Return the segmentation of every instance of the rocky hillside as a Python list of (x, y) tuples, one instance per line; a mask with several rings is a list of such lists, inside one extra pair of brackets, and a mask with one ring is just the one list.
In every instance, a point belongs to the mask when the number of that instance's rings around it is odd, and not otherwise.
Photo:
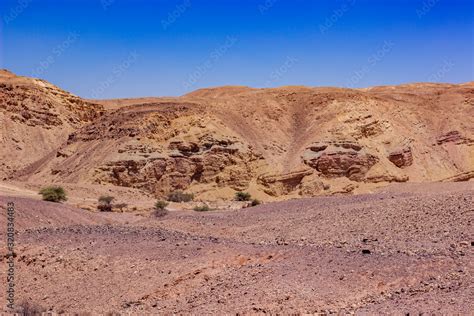
[(138, 188), (160, 197), (177, 189), (193, 192), (201, 199), (231, 198), (237, 190), (247, 190), (257, 197), (265, 200), (350, 192), (365, 192), (393, 182), (469, 181), (474, 176), (474, 83), (457, 85), (441, 84), (419, 84), (354, 90), (334, 88), (285, 87), (274, 89), (253, 89), (245, 87), (227, 87), (199, 90), (179, 98), (102, 101), (107, 110), (100, 105), (82, 100), (40, 80), (12, 77), (8, 74), (1, 77), (0, 95), (1, 115), (6, 124), (2, 124), (2, 172), (14, 180), (106, 184)]
[(103, 107), (86, 101), (42, 80), (16, 76), (7, 70), (0, 70), (0, 163), (0, 180), (40, 160), (51, 159), (55, 156), (58, 147), (67, 140), (68, 135), (85, 124), (94, 121), (103, 113)]

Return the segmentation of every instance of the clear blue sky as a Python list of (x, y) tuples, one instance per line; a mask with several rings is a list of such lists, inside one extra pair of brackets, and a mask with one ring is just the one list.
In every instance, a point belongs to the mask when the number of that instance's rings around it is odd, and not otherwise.
[(163, 1), (141, 0), (1, 0), (0, 66), (21, 75), (41, 77), (80, 96), (100, 98), (179, 95), (199, 88), (226, 85), (244, 85), (256, 87), (291, 85), (363, 87), (377, 85), (432, 81), (460, 83), (474, 80), (474, 0), (327, 0), (218, 0), (214, 1), (196, 0)]

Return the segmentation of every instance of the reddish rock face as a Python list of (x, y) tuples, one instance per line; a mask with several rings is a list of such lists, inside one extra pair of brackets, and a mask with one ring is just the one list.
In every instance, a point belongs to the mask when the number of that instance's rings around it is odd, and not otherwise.
[(453, 143), (458, 145), (465, 144), (473, 144), (474, 140), (468, 138), (464, 136), (458, 131), (454, 130), (456, 131), (451, 131), (438, 137), (437, 137), (436, 141), (437, 145), (441, 145), (447, 143)]
[(346, 177), (352, 180), (358, 181), (362, 180), (367, 171), (377, 162), (377, 157), (367, 154), (363, 154), (356, 152), (333, 152), (331, 153), (324, 153), (316, 160), (315, 169), (319, 171), (324, 175), (330, 177)]
[[(355, 143), (349, 142), (331, 142), (325, 147), (320, 144), (313, 145), (308, 148), (307, 156), (304, 160), (307, 165), (319, 171), (323, 175), (327, 177), (346, 177), (355, 181), (362, 181), (365, 175), (370, 168), (377, 163), (378, 158), (363, 151), (361, 146)], [(317, 148), (317, 152), (313, 150)]]
[(413, 157), (412, 152), (410, 147), (404, 147), (406, 148), (399, 149), (394, 151), (389, 154), (388, 159), (395, 165), (400, 168), (403, 168), (412, 165), (413, 161)]
[(437, 140), (437, 144), (440, 145), (444, 143), (455, 142), (462, 140), (462, 138), (461, 134), (457, 131), (451, 131), (447, 133), (438, 137)]

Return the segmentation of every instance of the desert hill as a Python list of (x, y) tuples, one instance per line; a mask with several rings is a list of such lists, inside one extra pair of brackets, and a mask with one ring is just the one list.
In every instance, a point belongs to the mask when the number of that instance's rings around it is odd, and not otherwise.
[(52, 158), (56, 153), (58, 147), (67, 140), (68, 135), (85, 124), (91, 122), (102, 114), (103, 110), (102, 106), (87, 102), (43, 80), (17, 76), (6, 70), (0, 70), (0, 145), (2, 149), (0, 153), (0, 179), (4, 178), (16, 171), (43, 159)]
[(237, 190), (247, 190), (260, 199), (268, 200), (351, 192), (366, 192), (393, 182), (467, 181), (474, 176), (474, 83), (456, 85), (423, 83), (362, 89), (288, 87), (269, 89), (256, 89), (245, 87), (224, 87), (199, 90), (178, 98), (152, 98), (117, 100), (83, 100), (41, 80), (7, 75), (0, 76), (0, 114), (2, 118), (2, 145), (0, 173), (11, 180), (87, 184), (105, 184), (137, 188), (159, 197), (177, 189), (195, 193), (198, 198), (210, 200), (231, 198)]

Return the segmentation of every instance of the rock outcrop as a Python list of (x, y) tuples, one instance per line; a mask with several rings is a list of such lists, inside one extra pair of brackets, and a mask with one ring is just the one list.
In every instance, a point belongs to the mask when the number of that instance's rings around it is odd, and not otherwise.
[[(293, 172), (284, 174), (272, 175), (263, 175), (258, 178), (258, 183), (263, 186), (264, 192), (272, 196), (276, 196), (287, 195), (296, 191), (301, 188), (301, 185), (305, 177), (313, 174), (312, 170), (304, 169), (306, 170), (300, 170)], [(320, 191), (320, 188), (316, 186), (305, 186), (303, 189), (303, 194), (311, 195), (315, 193)]]
[(355, 181), (362, 181), (365, 175), (370, 168), (377, 163), (378, 159), (377, 157), (366, 152), (362, 148), (359, 144), (351, 142), (339, 142), (316, 143), (310, 146), (309, 146), (303, 157), (305, 163), (319, 172), (324, 176), (330, 178), (341, 177), (345, 177)]
[(462, 182), (469, 181), (472, 179), (474, 179), (474, 170), (469, 171), (465, 172), (443, 179), (442, 182)]
[(407, 147), (400, 148), (393, 151), (389, 154), (388, 158), (393, 164), (399, 168), (404, 168), (412, 165), (413, 163), (413, 156), (412, 151), (410, 146), (405, 146)]
[(454, 130), (456, 131), (451, 131), (445, 134), (438, 136), (436, 140), (437, 145), (440, 145), (448, 143), (453, 143), (458, 145), (463, 144), (474, 144), (474, 140), (464, 136), (458, 131)]
[(125, 151), (114, 161), (109, 161), (95, 170), (95, 182), (138, 188), (161, 197), (165, 196), (169, 193), (178, 190), (187, 190), (194, 184), (207, 184), (218, 187), (229, 187), (235, 190), (245, 190), (253, 177), (252, 170), (253, 165), (258, 163), (259, 156), (253, 153), (251, 149), (241, 144), (228, 140), (214, 143), (204, 142), (199, 143), (176, 141), (171, 141), (167, 150), (161, 151), (157, 149), (148, 151), (149, 154), (137, 156), (130, 151)]

